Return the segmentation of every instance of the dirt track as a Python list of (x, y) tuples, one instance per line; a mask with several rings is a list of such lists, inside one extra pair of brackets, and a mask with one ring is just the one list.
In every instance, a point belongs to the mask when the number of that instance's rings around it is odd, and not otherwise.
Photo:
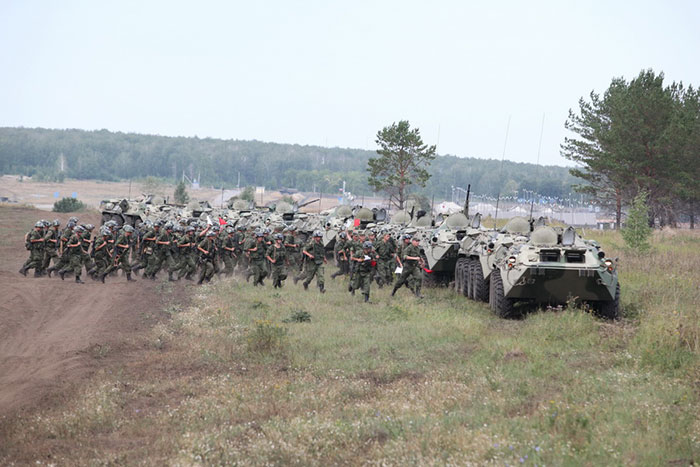
[[(87, 279), (84, 285), (76, 284), (72, 278), (62, 281), (58, 278), (33, 278), (31, 273), (25, 278), (17, 272), (28, 256), (23, 243), (23, 234), (40, 218), (49, 216), (65, 221), (69, 216), (28, 209), (0, 206), (0, 416), (33, 407), (57, 395), (63, 390), (79, 384), (81, 380), (98, 368), (130, 358), (130, 353), (138, 349), (137, 337), (152, 325), (161, 306), (158, 298), (157, 283), (140, 281), (128, 285), (122, 277), (107, 278), (108, 284), (104, 285)], [(81, 222), (98, 223), (99, 216), (82, 214)]]

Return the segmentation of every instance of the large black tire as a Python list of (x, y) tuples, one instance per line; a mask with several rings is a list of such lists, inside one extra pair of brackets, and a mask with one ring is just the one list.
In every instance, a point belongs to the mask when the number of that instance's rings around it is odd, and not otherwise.
[(612, 320), (616, 320), (620, 318), (620, 311), (619, 307), (620, 295), (620, 285), (618, 281), (616, 288), (615, 296), (613, 300), (604, 302), (600, 302), (597, 308), (598, 313), (601, 317)]
[(474, 295), (473, 294), (473, 280), (472, 275), (473, 277), (474, 259), (472, 258), (468, 258), (464, 274), (464, 290), (465, 296), (469, 298), (469, 299), (473, 299)]
[(471, 265), (471, 258), (464, 258), (462, 273), (462, 295), (469, 298), (469, 289)]
[(463, 287), (463, 283), (462, 278), (464, 273), (464, 269), (463, 264), (466, 259), (460, 256), (457, 260), (455, 267), (455, 276), (454, 285), (456, 293), (462, 295), (464, 292)]
[(514, 306), (515, 303), (513, 299), (506, 298), (504, 295), (504, 289), (502, 280), (500, 270), (496, 269), (490, 274), (490, 299), (489, 301), (491, 309), (501, 318), (512, 318), (517, 316)]
[(489, 302), (489, 280), (484, 278), (483, 271), (480, 261), (477, 259), (473, 259), (472, 276), (472, 282), (471, 280), (472, 287), (473, 299), (478, 301)]

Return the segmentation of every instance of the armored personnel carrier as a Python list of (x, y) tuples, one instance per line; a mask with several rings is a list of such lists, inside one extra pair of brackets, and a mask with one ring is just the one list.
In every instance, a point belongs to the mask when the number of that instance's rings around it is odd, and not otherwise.
[(573, 227), (558, 229), (547, 226), (539, 226), (531, 234), (528, 241), (514, 244), (496, 259), (490, 282), (490, 306), (499, 316), (510, 317), (518, 314), (515, 304), (523, 301), (538, 304), (561, 305), (573, 300), (579, 303), (587, 303), (599, 314), (606, 318), (615, 319), (619, 318), (619, 307), (620, 287), (617, 275), (617, 266), (615, 260), (607, 257), (596, 242), (585, 240), (578, 235)]
[[(467, 216), (459, 212), (448, 216), (439, 227), (429, 231), (427, 236), (422, 236), (421, 247), (426, 265), (426, 285), (448, 284), (454, 279), (455, 269), (461, 242), (466, 236), (470, 225)], [(416, 222), (416, 229), (423, 227), (420, 222)], [(418, 221), (427, 217), (423, 215)], [(422, 224), (431, 225), (425, 222)]]

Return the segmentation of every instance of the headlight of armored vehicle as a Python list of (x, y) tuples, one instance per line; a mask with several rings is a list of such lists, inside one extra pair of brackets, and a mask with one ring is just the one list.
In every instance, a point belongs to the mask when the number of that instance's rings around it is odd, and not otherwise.
[(514, 267), (514, 266), (516, 262), (516, 257), (514, 256), (510, 256), (507, 260), (507, 265), (509, 269)]
[(612, 272), (614, 263), (613, 260), (608, 258), (604, 260), (604, 264), (608, 270), (608, 271)]

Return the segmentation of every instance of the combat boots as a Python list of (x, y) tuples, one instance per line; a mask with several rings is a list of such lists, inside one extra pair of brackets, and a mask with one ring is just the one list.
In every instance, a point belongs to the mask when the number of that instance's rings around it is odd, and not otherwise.
[(396, 293), (398, 289), (395, 285), (391, 293), (391, 296), (395, 296), (395, 292)]
[(137, 280), (132, 278), (131, 273), (126, 273), (126, 275), (127, 281), (131, 281), (135, 282)]
[(75, 282), (80, 284), (84, 284), (84, 283), (81, 279), (80, 275), (76, 275), (75, 280)]
[(27, 268), (26, 270), (23, 266), (19, 271), (19, 273), (26, 277), (27, 275)]
[(61, 270), (60, 272), (59, 270), (59, 274), (61, 278), (61, 280), (64, 280), (65, 278), (65, 271)]
[(364, 294), (364, 301), (365, 303), (369, 302), (369, 294)]
[(171, 282), (173, 282), (177, 280), (173, 277), (173, 273), (172, 272), (168, 272), (168, 280)]
[(319, 285), (320, 293), (324, 294), (325, 293), (325, 289), (323, 285), (321, 285), (320, 287)]
[(103, 283), (105, 283), (105, 278), (107, 274), (108, 273), (103, 273), (99, 275), (99, 280)]

